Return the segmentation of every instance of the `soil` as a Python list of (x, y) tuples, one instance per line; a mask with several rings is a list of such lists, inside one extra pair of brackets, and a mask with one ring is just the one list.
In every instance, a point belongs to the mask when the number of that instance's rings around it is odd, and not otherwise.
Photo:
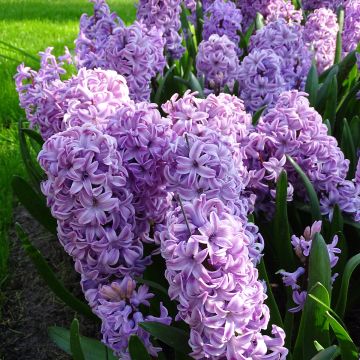
[[(11, 246), (9, 268), (9, 278), (5, 286), (5, 290), (2, 295), (3, 300), (0, 318), (0, 360), (66, 360), (71, 358), (56, 346), (49, 338), (47, 334), (47, 328), (54, 325), (69, 328), (74, 315), (73, 311), (59, 300), (55, 296), (39, 276), (34, 266), (22, 248), (19, 240), (13, 230), (10, 235)], [(79, 275), (74, 271), (72, 260), (64, 251), (55, 237), (51, 235), (44, 229), (22, 208), (18, 207), (15, 211), (14, 220), (20, 223), (28, 234), (31, 241), (41, 252), (46, 259), (53, 267), (56, 273), (68, 289), (81, 298), (83, 298), (79, 284)], [(88, 320), (78, 315), (80, 323), (80, 332), (84, 335), (99, 338), (98, 326)]]

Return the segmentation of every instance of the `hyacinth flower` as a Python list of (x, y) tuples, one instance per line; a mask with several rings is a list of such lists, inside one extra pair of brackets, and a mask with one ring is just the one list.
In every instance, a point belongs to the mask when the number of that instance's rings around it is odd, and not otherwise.
[(146, 315), (150, 306), (149, 300), (153, 298), (154, 294), (150, 293), (148, 287), (144, 285), (137, 286), (135, 281), (130, 276), (125, 276), (121, 279), (103, 284), (96, 287), (89, 285), (89, 281), (83, 279), (82, 284), (86, 298), (96, 314), (102, 320), (101, 332), (103, 336), (103, 342), (109, 346), (117, 357), (130, 360), (128, 349), (128, 343), (131, 335), (137, 335), (141, 340), (145, 346), (149, 354), (156, 357), (161, 348), (154, 346), (150, 340), (150, 334), (140, 327), (138, 323), (149, 321), (158, 322), (169, 325), (172, 319), (168, 315), (167, 309), (160, 302), (160, 315), (157, 317), (150, 315)]
[(302, 12), (295, 9), (295, 8), (290, 0), (237, 0), (236, 2), (237, 6), (241, 11), (243, 17), (242, 28), (246, 31), (249, 27), (255, 20), (257, 13), (260, 13), (264, 18), (266, 23), (282, 19), (289, 23), (295, 23), (300, 24), (302, 20)]
[(302, 3), (304, 9), (307, 10), (313, 10), (321, 8), (328, 8), (334, 11), (336, 11), (339, 6), (343, 5), (344, 1), (345, 0), (303, 0)]
[(256, 32), (250, 39), (250, 52), (256, 49), (258, 50), (272, 50), (283, 60), (282, 65), (281, 74), (285, 80), (288, 89), (295, 89), (302, 90), (305, 85), (305, 80), (308, 74), (311, 64), (312, 55), (304, 41), (302, 35), (304, 30), (302, 26), (295, 23), (290, 24), (281, 18), (277, 20), (269, 23), (261, 29), (256, 31)]
[(360, 3), (356, 0), (345, 0), (345, 9), (344, 27), (342, 35), (343, 46), (343, 50), (345, 54), (352, 51), (356, 49), (360, 40)]
[[(288, 196), (289, 201), (295, 188), (297, 196), (306, 198), (305, 189), (295, 170), (285, 162), (285, 154), (293, 157), (310, 179), (320, 199), (325, 198), (345, 180), (348, 171), (349, 163), (340, 149), (335, 138), (327, 134), (327, 127), (323, 124), (321, 116), (310, 106), (305, 93), (292, 90), (281, 94), (275, 106), (263, 117), (259, 121), (256, 131), (250, 134), (249, 142), (245, 150), (247, 155), (244, 161), (250, 173), (254, 175), (249, 185), (258, 196), (257, 201), (258, 210), (264, 207), (265, 212), (269, 212), (275, 196), (275, 185), (273, 173), (275, 168), (278, 175), (284, 168), (287, 172), (289, 181)], [(322, 207), (323, 215), (330, 215), (331, 208)], [(273, 163), (270, 167), (265, 163)]]
[(284, 346), (284, 331), (276, 325), (272, 329), (273, 338), (262, 334), (268, 325), (269, 311), (264, 302), (266, 297), (262, 283), (258, 279), (257, 270), (250, 258), (248, 248), (250, 242), (243, 228), (242, 222), (217, 198), (207, 199), (207, 195), (203, 194), (196, 200), (180, 202), (169, 215), (166, 229), (161, 234), (161, 252), (166, 261), (167, 270), (165, 275), (169, 283), (169, 294), (171, 298), (178, 301), (178, 317), (190, 325), (190, 338), (189, 343), (192, 349), (191, 356), (195, 359), (209, 358), (214, 359), (226, 359), (262, 358), (285, 359), (288, 351)]
[[(165, 50), (170, 57), (174, 59), (180, 59), (185, 50), (181, 43), (182, 42), (182, 38), (179, 33), (181, 26), (180, 20), (181, 6), (181, 0), (154, 0), (150, 1), (146, 0), (140, 0), (137, 6), (137, 19), (145, 24), (149, 28), (154, 28), (158, 31), (162, 31), (165, 44)], [(191, 3), (191, 7), (195, 6)]]
[(307, 19), (304, 29), (303, 37), (305, 41), (311, 49), (313, 49), (318, 72), (320, 73), (333, 65), (335, 56), (337, 35), (339, 28), (336, 14), (331, 9), (321, 8), (315, 10)]
[(41, 66), (38, 72), (22, 65), (18, 66), (18, 72), (15, 78), (17, 90), (20, 98), (20, 104), (25, 110), (31, 126), (39, 129), (44, 141), (53, 135), (74, 126), (78, 126), (90, 122), (99, 128), (104, 128), (107, 118), (122, 104), (130, 101), (128, 89), (125, 78), (114, 71), (106, 71), (99, 69), (89, 70), (82, 67), (76, 75), (67, 80), (61, 80), (59, 75), (66, 72), (61, 66), (62, 62), (58, 63), (51, 53), (52, 48), (48, 48), (45, 53), (41, 53)]
[[(284, 285), (291, 287), (293, 300), (296, 306), (288, 310), (291, 312), (298, 312), (303, 309), (307, 295), (306, 286), (304, 289), (304, 285), (307, 281), (306, 277), (308, 264), (308, 260), (310, 253), (312, 242), (316, 234), (321, 232), (322, 221), (315, 221), (311, 227), (306, 227), (303, 235), (299, 237), (293, 234), (291, 242), (295, 252), (302, 265), (293, 272), (287, 272), (283, 270), (278, 272), (282, 277)], [(339, 258), (337, 254), (341, 253), (340, 249), (336, 247), (338, 240), (338, 236), (335, 235), (331, 243), (327, 245), (327, 247), (331, 268), (334, 268), (337, 263)], [(332, 283), (333, 283), (338, 274), (334, 274), (332, 277)]]
[(237, 54), (236, 45), (225, 35), (220, 36), (216, 34), (212, 34), (208, 40), (204, 40), (199, 44), (198, 53), (196, 59), (196, 68), (198, 77), (205, 76), (205, 86), (208, 93), (214, 92), (217, 94), (224, 90), (225, 85), (229, 87), (232, 90), (237, 79), (239, 67), (239, 60)]
[(202, 34), (203, 40), (208, 40), (212, 34), (216, 34), (220, 36), (225, 35), (236, 45), (238, 56), (241, 50), (239, 46), (240, 38), (238, 34), (241, 30), (241, 26), (242, 18), (241, 11), (237, 9), (234, 3), (230, 1), (219, 0), (215, 0), (206, 10), (204, 15), (204, 19), (203, 32)]
[(244, 102), (247, 110), (251, 112), (255, 112), (259, 109), (264, 106), (270, 107), (274, 105), (280, 94), (286, 90), (289, 90), (288, 85), (283, 76), (283, 61), (274, 51), (269, 49), (265, 50), (259, 50), (254, 48), (243, 60), (239, 68), (238, 76), (240, 91), (240, 97)]
[(130, 93), (130, 97), (134, 100), (138, 101), (149, 100), (151, 91), (150, 84), (152, 79), (159, 73), (163, 71), (165, 65), (164, 50), (164, 43), (161, 30), (149, 25), (147, 26), (141, 22), (135, 22), (127, 28), (115, 14), (111, 14), (105, 0), (96, 0), (94, 3), (94, 16), (88, 17), (85, 13), (81, 18), (79, 35), (76, 41), (76, 57), (78, 67), (94, 68), (99, 67), (106, 69), (114, 70), (126, 78)]

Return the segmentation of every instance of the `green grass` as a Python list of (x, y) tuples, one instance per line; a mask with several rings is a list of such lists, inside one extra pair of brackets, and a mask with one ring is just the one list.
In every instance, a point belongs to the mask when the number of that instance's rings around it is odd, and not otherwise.
[[(68, 46), (71, 51), (74, 47), (74, 41), (78, 32), (80, 14), (85, 12), (91, 14), (93, 5), (86, 0), (0, 0), (0, 40), (21, 49), (30, 54), (35, 55), (49, 46), (54, 47), (54, 52), (57, 56), (63, 53), (64, 46)], [(12, 221), (12, 215), (13, 199), (11, 189), (11, 179), (14, 174), (24, 175), (21, 159), (18, 148), (16, 120), (20, 117), (25, 115), (18, 105), (18, 99), (13, 80), (17, 65), (22, 62), (37, 69), (38, 63), (22, 53), (12, 50), (0, 43), (0, 176), (0, 288), (7, 276), (7, 264), (9, 249), (8, 229)], [(108, 0), (111, 10), (117, 12), (127, 25), (135, 19), (135, 11), (134, 0)], [(13, 60), (5, 59), (4, 57), (12, 58)]]

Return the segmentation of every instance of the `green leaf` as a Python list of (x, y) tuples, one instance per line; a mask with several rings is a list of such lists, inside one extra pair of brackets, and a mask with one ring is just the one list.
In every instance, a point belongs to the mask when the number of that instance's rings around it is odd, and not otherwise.
[(305, 87), (305, 91), (309, 94), (309, 99), (310, 105), (314, 107), (316, 105), (316, 101), (319, 84), (319, 80), (317, 71), (316, 64), (313, 62), (308, 74)]
[(340, 356), (340, 351), (338, 347), (339, 346), (334, 345), (322, 350), (311, 359), (312, 360), (331, 360), (335, 359), (339, 354)]
[(23, 130), (22, 123), (22, 119), (19, 119), (18, 126), (18, 133), (19, 139), (20, 151), (25, 168), (27, 172), (32, 185), (36, 191), (40, 193), (40, 182), (43, 180), (44, 176), (39, 170), (39, 166), (33, 159), (26, 140), (25, 134)]
[(330, 305), (331, 283), (331, 271), (329, 255), (327, 249), (326, 243), (320, 234), (316, 234), (312, 242), (308, 267), (308, 286), (307, 284), (308, 293), (301, 318), (300, 325), (294, 351), (294, 360), (309, 359), (317, 353), (315, 347), (308, 346), (308, 344), (313, 344), (316, 340), (326, 347), (330, 345), (329, 332), (329, 327), (324, 314), (326, 309), (311, 299), (311, 295), (317, 298), (329, 307)]
[(252, 35), (255, 29), (255, 23), (254, 20), (248, 28), (245, 34), (241, 33), (240, 34), (240, 47), (245, 50), (247, 50), (247, 49), (251, 35)]
[(264, 18), (258, 11), (256, 14), (255, 22), (255, 26), (256, 30), (259, 30), (263, 28), (264, 26)]
[(266, 303), (269, 308), (270, 312), (270, 318), (268, 326), (268, 329), (273, 324), (275, 324), (282, 328), (284, 327), (278, 306), (272, 291), (271, 285), (269, 281), (268, 277), (264, 260), (264, 258), (262, 258), (258, 266), (259, 276), (259, 278), (265, 281), (266, 283), (267, 290), (266, 292), (267, 296)]
[(159, 105), (161, 104), (161, 97), (163, 93), (165, 85), (169, 77), (172, 73), (176, 66), (176, 64), (173, 64), (166, 72), (164, 76), (162, 77), (161, 78), (158, 88), (154, 97), (154, 102)]
[(350, 90), (348, 94), (347, 95), (338, 106), (337, 115), (337, 121), (341, 123), (342, 120), (347, 116), (348, 108), (350, 108), (351, 103), (356, 99), (357, 94), (360, 90), (360, 82), (357, 82)]
[(341, 288), (340, 288), (338, 300), (335, 309), (336, 309), (336, 313), (341, 317), (339, 318), (343, 318), (345, 314), (348, 294), (349, 286), (351, 277), (354, 271), (360, 264), (360, 254), (358, 254), (349, 259), (349, 260), (346, 265), (343, 272), (341, 279)]
[(334, 62), (336, 64), (340, 62), (342, 57), (342, 34), (344, 22), (344, 9), (340, 8), (337, 15), (338, 15), (338, 19), (339, 29), (337, 35), (336, 44), (336, 48)]
[(40, 196), (37, 192), (34, 191), (32, 187), (28, 184), (26, 180), (19, 176), (13, 176), (12, 183), (12, 188), (14, 193), (22, 204), (34, 218), (50, 232), (56, 235), (56, 229), (57, 225), (56, 221), (52, 216), (50, 211), (45, 202), (45, 198)]
[(345, 57), (338, 65), (339, 66), (339, 70), (337, 75), (338, 81), (338, 85), (341, 86), (343, 85), (344, 81), (348, 78), (349, 74), (356, 64), (356, 54), (355, 56), (356, 51), (352, 51), (347, 55)]
[(33, 60), (37, 63), (39, 62), (39, 58), (29, 53), (18, 47), (16, 47), (12, 45), (9, 43), (5, 42), (1, 40), (0, 39), (0, 44), (1, 44), (9, 49), (14, 50), (12, 51), (18, 52), (28, 57)]
[(203, 10), (201, 1), (197, 1), (196, 4), (196, 36), (197, 44), (199, 45), (202, 40), (203, 22)]
[[(105, 345), (98, 340), (83, 336), (80, 336), (80, 342), (83, 352), (85, 360), (115, 360), (117, 359), (112, 353)], [(54, 326), (48, 329), (48, 333), (51, 340), (61, 349), (67, 353), (71, 355), (70, 340), (70, 330), (60, 327)]]
[(186, 332), (184, 330), (160, 323), (156, 322), (143, 322), (139, 324), (142, 328), (148, 332), (155, 338), (161, 341), (169, 346), (173, 348), (177, 351), (184, 354), (190, 354), (191, 350), (188, 344), (189, 338), (189, 334)]
[(353, 341), (350, 336), (342, 325), (326, 310), (326, 315), (331, 327), (334, 332), (339, 344), (341, 353), (342, 359), (351, 360), (359, 360), (359, 354), (355, 345)]
[(276, 187), (276, 206), (274, 222), (274, 236), (272, 244), (274, 249), (276, 263), (279, 268), (283, 268), (289, 271), (294, 270), (295, 264), (292, 245), (291, 244), (291, 239), (288, 216), (287, 209), (287, 188), (288, 184), (286, 171), (282, 171), (277, 180)]
[(16, 223), (15, 226), (17, 235), (21, 241), (23, 247), (26, 253), (30, 258), (35, 266), (38, 272), (41, 277), (58, 298), (75, 311), (84, 315), (94, 320), (95, 321), (99, 321), (98, 317), (92, 312), (89, 306), (81, 301), (75, 296), (66, 289), (61, 281), (57, 278), (55, 274), (47, 262), (39, 251), (36, 247), (32, 245), (27, 235), (22, 228), (20, 224)]
[(34, 140), (42, 147), (44, 143), (44, 141), (40, 134), (38, 132), (28, 128), (22, 128), (21, 131), (28, 136)]
[(329, 88), (332, 84), (333, 82), (333, 78), (336, 77), (339, 71), (339, 65), (335, 65), (331, 70), (326, 77), (325, 81), (323, 83), (320, 87), (317, 96), (316, 108), (319, 113), (322, 114), (325, 108), (327, 100), (327, 96), (329, 93)]
[(336, 76), (333, 76), (331, 80), (330, 85), (328, 88), (326, 104), (325, 109), (324, 118), (329, 120), (333, 131), (335, 128), (336, 113), (337, 107), (337, 80)]
[(145, 279), (139, 277), (135, 277), (136, 282), (142, 284), (148, 285), (151, 288), (155, 289), (159, 291), (164, 295), (167, 297), (168, 297), (168, 293), (166, 289), (164, 287), (157, 283), (153, 281)]
[(265, 106), (267, 105), (263, 106), (256, 111), (252, 118), (252, 123), (254, 126), (257, 125), (258, 122), (260, 118), (267, 106)]
[(350, 123), (350, 131), (352, 135), (353, 141), (355, 148), (360, 148), (360, 117), (358, 116), (354, 116)]
[(80, 341), (79, 330), (79, 322), (77, 318), (75, 317), (72, 322), (71, 324), (70, 331), (70, 349), (74, 360), (85, 360)]
[(332, 130), (331, 125), (329, 119), (325, 119), (323, 122), (327, 127), (327, 133), (330, 137), (332, 134)]
[(353, 141), (351, 130), (346, 119), (343, 119), (343, 127), (341, 141), (341, 148), (344, 153), (345, 157), (350, 160), (349, 169), (347, 177), (350, 179), (353, 179), (355, 172), (357, 161), (356, 150)]
[(185, 40), (187, 49), (190, 57), (191, 59), (195, 59), (196, 57), (196, 52), (197, 54), (196, 47), (194, 41), (194, 36), (192, 32), (191, 27), (189, 23), (187, 15), (188, 13), (187, 9), (183, 6), (182, 5), (182, 10), (180, 15), (181, 25), (183, 32), (186, 32)]
[(196, 77), (191, 71), (190, 73), (189, 84), (191, 89), (198, 92), (198, 97), (202, 98), (206, 97), (204, 95), (203, 89), (199, 81)]
[(129, 341), (129, 352), (131, 360), (151, 360), (150, 355), (149, 355), (147, 350), (143, 343), (139, 338), (139, 337), (135, 335), (131, 335)]
[(315, 190), (306, 174), (305, 174), (301, 168), (291, 156), (287, 155), (286, 154), (287, 159), (291, 164), (294, 168), (300, 177), (302, 181), (303, 182), (309, 198), (310, 205), (310, 209), (312, 216), (312, 221), (321, 220), (321, 214), (319, 202)]

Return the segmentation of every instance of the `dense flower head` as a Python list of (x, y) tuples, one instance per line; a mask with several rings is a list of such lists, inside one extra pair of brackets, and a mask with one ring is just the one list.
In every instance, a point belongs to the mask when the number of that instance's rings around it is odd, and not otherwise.
[(136, 335), (141, 339), (147, 350), (154, 357), (162, 349), (153, 345), (150, 340), (150, 334), (144, 330), (139, 326), (139, 322), (154, 321), (168, 325), (172, 322), (166, 309), (160, 302), (160, 316), (158, 317), (144, 314), (149, 310), (150, 305), (149, 300), (154, 297), (154, 294), (150, 293), (148, 287), (144, 285), (137, 286), (134, 280), (130, 276), (126, 276), (120, 280), (98, 286), (98, 288), (85, 291), (85, 295), (91, 304), (96, 315), (98, 315), (102, 322), (101, 330), (103, 337), (103, 342), (111, 348), (119, 358), (131, 360), (128, 351), (128, 343), (131, 335)]
[(315, 10), (307, 19), (304, 30), (304, 39), (308, 46), (313, 49), (315, 55), (315, 59), (318, 71), (320, 73), (333, 65), (336, 48), (336, 39), (339, 28), (336, 14), (331, 9), (321, 8)]
[(130, 274), (141, 274), (149, 259), (143, 259), (143, 247), (140, 239), (134, 236), (133, 230), (135, 225), (135, 212), (132, 202), (132, 196), (125, 186), (128, 175), (118, 151), (115, 139), (103, 133), (90, 124), (86, 124), (54, 135), (46, 141), (38, 158), (40, 164), (46, 173), (48, 178), (42, 185), (42, 190), (51, 209), (52, 214), (58, 222), (58, 233), (59, 239), (67, 252), (74, 258), (76, 270), (90, 279), (98, 281), (103, 281), (112, 275), (119, 276)]
[(282, 329), (273, 326), (274, 338), (264, 337), (260, 332), (268, 327), (269, 311), (264, 302), (266, 297), (262, 283), (258, 279), (258, 273), (249, 256), (249, 240), (244, 231), (242, 223), (224, 205), (219, 199), (208, 200), (204, 193), (199, 199), (185, 202), (180, 206), (174, 208), (168, 218), (167, 228), (161, 235), (161, 252), (166, 261), (167, 269), (165, 275), (169, 283), (169, 294), (171, 298), (178, 301), (178, 317), (190, 325), (190, 345), (193, 351), (190, 355), (196, 359), (210, 358), (215, 359), (251, 359), (267, 355), (275, 359), (284, 359), (288, 351), (283, 347), (285, 334)]
[(242, 15), (240, 10), (236, 8), (235, 4), (232, 1), (216, 0), (206, 9), (204, 16), (203, 34), (203, 40), (208, 40), (212, 34), (217, 34), (220, 36), (225, 35), (236, 45), (236, 49), (240, 52), (239, 44), (240, 38), (238, 34), (241, 30)]
[(306, 78), (311, 65), (312, 54), (304, 42), (302, 34), (303, 34), (303, 27), (296, 24), (288, 24), (284, 19), (280, 19), (270, 23), (259, 30), (250, 38), (250, 51), (256, 50), (273, 50), (282, 60), (282, 75), (290, 89), (304, 89)]
[(114, 71), (97, 69), (91, 70), (81, 68), (76, 75), (67, 80), (61, 81), (60, 76), (64, 71), (51, 53), (51, 48), (42, 54), (41, 69), (37, 72), (21, 65), (16, 76), (16, 83), (21, 105), (26, 111), (31, 126), (38, 127), (42, 136), (45, 140), (55, 134), (73, 126), (78, 126), (90, 122), (100, 129), (104, 127), (108, 118), (121, 104), (130, 101), (128, 89), (125, 78)]
[(343, 52), (347, 53), (356, 49), (360, 41), (360, 2), (356, 0), (347, 0), (345, 3), (345, 12), (344, 27), (342, 36), (343, 46)]
[(273, 106), (282, 91), (288, 90), (287, 85), (283, 76), (283, 61), (273, 50), (269, 49), (259, 50), (255, 47), (243, 60), (239, 68), (239, 73), (238, 77), (240, 90), (240, 97), (244, 102), (247, 110), (254, 112), (261, 108), (263, 106)]
[(243, 165), (240, 157), (233, 146), (225, 141), (214, 131), (208, 130), (205, 134), (198, 136), (191, 134), (186, 134), (176, 139), (172, 146), (172, 150), (167, 154), (166, 177), (168, 190), (175, 193), (183, 199), (188, 201), (201, 195), (206, 193), (208, 199), (215, 198), (219, 198), (230, 208), (232, 212), (246, 220), (248, 209), (247, 201), (241, 197), (241, 192), (244, 190), (248, 180), (246, 170)]
[(149, 222), (161, 223), (164, 219), (168, 205), (168, 195), (165, 189), (165, 177), (164, 173), (165, 165), (164, 154), (169, 148), (169, 143), (171, 136), (170, 121), (162, 117), (158, 110), (156, 104), (145, 103), (129, 103), (120, 108), (110, 119), (106, 132), (115, 138), (117, 142), (117, 149), (122, 154), (123, 164), (127, 171), (129, 180), (128, 183), (129, 189), (133, 196), (132, 202), (135, 208), (136, 222), (137, 223), (136, 232), (146, 237), (149, 232)]
[[(348, 160), (344, 159), (344, 155), (340, 149), (335, 138), (327, 134), (327, 127), (322, 122), (321, 116), (310, 106), (305, 93), (292, 90), (281, 94), (274, 108), (270, 109), (266, 115), (259, 120), (257, 131), (250, 134), (250, 139), (246, 149), (247, 157), (245, 161), (250, 173), (254, 170), (256, 174), (257, 184), (253, 186), (257, 189), (259, 206), (271, 204), (259, 195), (264, 194), (276, 195), (272, 190), (275, 184), (273, 182), (284, 168), (288, 174), (289, 183), (295, 188), (297, 195), (306, 197), (302, 183), (299, 179), (297, 174), (290, 164), (286, 163), (285, 155), (291, 155), (307, 175), (312, 183), (320, 198), (325, 196), (346, 178), (349, 164)], [(330, 209), (324, 209), (324, 213), (329, 213)], [(291, 195), (291, 188), (289, 188), (289, 195)]]
[[(289, 309), (290, 312), (297, 312), (303, 309), (307, 295), (307, 291), (302, 284), (306, 283), (307, 279), (302, 279), (307, 275), (308, 260), (311, 248), (315, 235), (321, 231), (322, 221), (317, 221), (312, 224), (312, 226), (305, 227), (304, 234), (299, 237), (293, 234), (291, 242), (295, 252), (302, 265), (293, 272), (280, 271), (279, 273), (283, 276), (283, 281), (285, 286), (290, 286), (293, 292), (292, 295), (293, 300), (296, 305), (294, 308)], [(335, 267), (339, 258), (337, 254), (340, 254), (341, 250), (336, 247), (338, 240), (338, 236), (335, 235), (331, 243), (327, 245), (327, 249), (331, 268)], [(336, 279), (337, 274), (333, 274), (332, 281)]]
[(240, 9), (243, 16), (243, 21), (242, 26), (243, 30), (246, 30), (256, 18), (256, 14), (259, 13), (264, 17), (266, 23), (274, 21), (281, 18), (290, 23), (296, 23), (300, 24), (302, 20), (302, 12), (295, 9), (290, 0), (237, 0), (236, 2), (239, 9)]
[(239, 60), (237, 56), (236, 45), (225, 35), (220, 36), (216, 34), (212, 34), (208, 40), (204, 40), (200, 43), (196, 60), (196, 66), (198, 77), (205, 76), (205, 86), (209, 92), (213, 91), (217, 93), (224, 89), (225, 85), (232, 89), (237, 78), (239, 66)]
[(181, 25), (180, 20), (181, 4), (181, 0), (140, 0), (138, 4), (137, 13), (137, 19), (143, 22), (147, 27), (151, 28), (155, 27), (158, 31), (162, 31), (165, 42), (165, 48), (171, 58), (178, 59), (182, 56), (184, 49), (181, 43), (182, 39), (179, 33)]
[(177, 94), (173, 95), (169, 101), (162, 105), (163, 110), (172, 123), (172, 129), (176, 134), (182, 136), (185, 132), (200, 135), (204, 133), (209, 129), (217, 132), (231, 143), (237, 143), (241, 144), (246, 141), (248, 134), (252, 129), (252, 122), (251, 115), (246, 113), (243, 101), (237, 97), (227, 94), (221, 93), (218, 95), (211, 94), (205, 99), (196, 98), (194, 93), (187, 91), (181, 98)]
[(307, 10), (313, 10), (321, 8), (328, 8), (334, 10), (332, 11), (336, 11), (339, 6), (343, 4), (344, 0), (303, 0), (302, 3), (304, 9)]
[(80, 23), (80, 30), (76, 45), (77, 63), (79, 67), (93, 68), (97, 67), (114, 70), (125, 77), (127, 81), (132, 99), (141, 101), (149, 99), (151, 91), (150, 84), (151, 80), (157, 73), (162, 71), (165, 65), (165, 59), (163, 54), (164, 44), (161, 30), (148, 26), (140, 22), (135, 22), (127, 28), (115, 14), (111, 14), (107, 4), (104, 0), (95, 1), (94, 15), (88, 18), (85, 14)]
[(44, 52), (40, 52), (41, 61), (40, 64), (40, 69), (36, 71), (22, 64), (18, 66), (15, 78), (16, 89), (18, 93), (21, 107), (25, 110), (27, 119), (32, 127), (38, 127), (43, 138), (46, 139), (55, 133), (64, 130), (63, 116), (66, 106), (64, 95), (66, 91), (66, 85), (61, 79), (61, 75), (67, 73), (63, 67), (64, 63), (60, 58), (57, 59), (52, 53), (53, 48), (49, 47)]

